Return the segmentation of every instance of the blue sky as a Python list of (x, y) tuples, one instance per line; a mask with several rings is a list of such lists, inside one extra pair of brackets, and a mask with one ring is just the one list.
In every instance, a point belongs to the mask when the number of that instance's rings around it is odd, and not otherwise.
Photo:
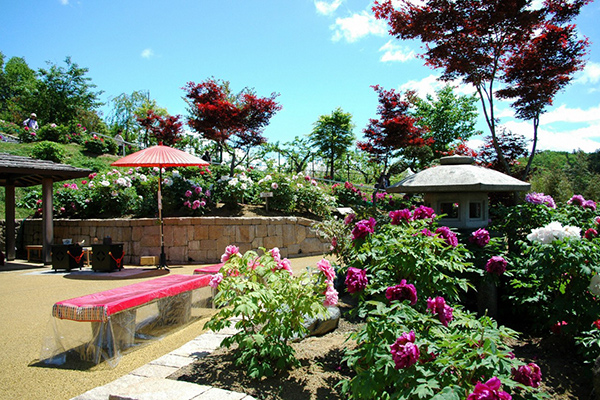
[[(0, 49), (6, 57), (21, 56), (33, 70), (46, 66), (46, 60), (61, 65), (67, 55), (82, 67), (89, 68), (88, 77), (103, 91), (102, 100), (106, 102), (112, 97), (137, 90), (149, 91), (151, 97), (172, 114), (186, 115), (183, 86), (190, 81), (198, 83), (210, 77), (230, 81), (232, 89), (237, 92), (246, 87), (254, 88), (261, 97), (277, 92), (283, 109), (273, 118), (264, 133), (270, 142), (286, 142), (309, 133), (320, 115), (328, 114), (338, 107), (353, 115), (356, 136), (360, 138), (369, 118), (376, 117), (377, 95), (370, 86), (377, 84), (387, 89), (416, 89), (422, 96), (442, 87), (436, 79), (440, 72), (427, 68), (417, 56), (421, 43), (399, 41), (388, 35), (385, 23), (374, 19), (371, 10), (372, 2), (359, 0), (180, 0), (154, 2), (135, 0), (0, 0)], [(570, 151), (576, 149), (592, 152), (600, 148), (600, 28), (600, 2), (586, 5), (577, 21), (579, 31), (591, 40), (587, 66), (567, 89), (556, 97), (554, 105), (541, 119), (539, 148)], [(497, 112), (503, 124), (514, 132), (531, 136), (531, 123), (514, 120), (507, 103), (498, 102)], [(468, 93), (470, 88), (459, 84), (458, 93)], [(485, 131), (483, 116), (478, 127)]]

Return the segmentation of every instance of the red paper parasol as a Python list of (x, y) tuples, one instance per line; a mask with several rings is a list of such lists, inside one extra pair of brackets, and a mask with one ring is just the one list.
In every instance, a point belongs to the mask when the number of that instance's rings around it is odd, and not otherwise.
[(164, 247), (164, 240), (163, 227), (161, 190), (162, 178), (162, 168), (169, 167), (178, 167), (201, 166), (209, 165), (209, 163), (195, 156), (175, 148), (165, 146), (161, 144), (151, 147), (145, 149), (129, 155), (112, 163), (111, 166), (122, 167), (155, 167), (159, 168), (158, 201), (158, 206), (160, 225), (160, 229), (161, 251), (159, 264), (158, 268), (167, 268)]

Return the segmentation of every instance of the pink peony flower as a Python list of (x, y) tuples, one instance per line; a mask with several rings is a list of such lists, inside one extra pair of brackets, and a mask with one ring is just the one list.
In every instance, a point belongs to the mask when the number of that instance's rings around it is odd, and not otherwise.
[(596, 237), (598, 237), (598, 232), (597, 230), (593, 228), (589, 228), (585, 233), (584, 235), (586, 239), (591, 240)]
[(323, 258), (317, 263), (317, 267), (325, 276), (327, 282), (332, 282), (335, 278), (336, 274), (334, 269), (329, 261)]
[(224, 263), (228, 261), (231, 257), (237, 254), (239, 254), (239, 247), (238, 247), (234, 245), (230, 245), (226, 247), (225, 252), (221, 257), (221, 262)]
[(456, 234), (447, 227), (445, 226), (441, 226), (436, 229), (435, 234), (444, 239), (449, 246), (456, 247), (458, 244), (458, 240)]
[(434, 299), (428, 298), (427, 303), (427, 307), (429, 311), (433, 314), (437, 314), (438, 318), (443, 325), (447, 327), (449, 322), (453, 319), (453, 309), (447, 305), (444, 298), (439, 296)]
[(412, 284), (407, 284), (404, 278), (399, 284), (391, 287), (386, 288), (386, 297), (390, 302), (398, 300), (399, 301), (409, 300), (411, 305), (415, 305), (417, 301), (417, 294), (415, 286)]
[(284, 270), (288, 271), (288, 272), (291, 276), (293, 273), (291, 266), (291, 262), (286, 258), (282, 258), (277, 264), (277, 269), (280, 270)]
[(493, 377), (485, 383), (477, 382), (473, 392), (467, 397), (467, 400), (512, 400), (512, 396), (505, 392), (500, 390), (501, 385), (501, 381), (497, 377)]
[(202, 188), (199, 186), (198, 186), (194, 188), (194, 192), (197, 194), (201, 194), (202, 192)]
[(409, 209), (404, 209), (402, 210), (391, 211), (389, 212), (389, 216), (391, 219), (391, 224), (394, 225), (399, 225), (402, 223), (407, 223), (411, 222), (413, 218)]
[(429, 230), (430, 229), (425, 228), (424, 229), (420, 231), (420, 234), (424, 236), (434, 237), (434, 233)]
[(368, 281), (365, 270), (353, 267), (349, 267), (346, 278), (345, 282), (347, 289), (349, 293), (356, 293), (362, 291), (367, 287)]
[(195, 200), (192, 204), (192, 209), (196, 210), (200, 205), (200, 201), (199, 200)]
[(480, 228), (472, 233), (469, 239), (470, 242), (475, 244), (480, 247), (484, 247), (488, 244), (490, 240), (490, 236), (488, 231), (486, 229)]
[(390, 349), (395, 366), (396, 369), (402, 369), (407, 368), (415, 364), (418, 360), (420, 355), (420, 351), (418, 347), (415, 343), (415, 334), (413, 330), (402, 334), (390, 347)]
[(281, 261), (281, 258), (279, 249), (276, 247), (274, 248), (272, 248), (269, 252), (274, 259), (275, 262), (278, 263)]
[(191, 190), (187, 190), (185, 193), (185, 197), (190, 197), (192, 196), (192, 192)]
[(216, 289), (223, 279), (224, 278), (222, 273), (219, 273), (212, 275), (211, 279), (209, 283), (210, 287), (214, 289)]
[(338, 293), (335, 289), (332, 284), (331, 285), (327, 285), (327, 288), (324, 294), (325, 296), (324, 306), (326, 307), (333, 306), (337, 305), (338, 301)]
[(540, 368), (536, 363), (530, 363), (526, 365), (521, 365), (518, 369), (512, 368), (513, 380), (523, 384), (534, 388), (538, 388), (541, 382), (542, 376)]
[(271, 185), (271, 188), (274, 190), (278, 189), (278, 184), (275, 182), (274, 181)]
[(503, 257), (499, 256), (492, 256), (487, 262), (485, 267), (487, 272), (490, 273), (495, 274), (499, 276), (503, 274), (506, 270), (507, 264), (507, 262)]
[(550, 195), (546, 195), (543, 193), (531, 192), (526, 195), (525, 200), (527, 202), (534, 204), (545, 205), (550, 208), (556, 208), (556, 205), (554, 200)]

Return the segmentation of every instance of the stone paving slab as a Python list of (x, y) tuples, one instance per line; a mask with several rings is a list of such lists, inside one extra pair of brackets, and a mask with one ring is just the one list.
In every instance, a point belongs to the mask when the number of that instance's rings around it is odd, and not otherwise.
[(172, 352), (161, 357), (104, 386), (98, 387), (70, 400), (257, 400), (253, 397), (245, 394), (193, 383), (168, 379), (167, 377), (198, 359), (208, 355), (217, 348), (225, 337), (236, 332), (232, 327), (218, 333), (209, 332), (201, 335)]

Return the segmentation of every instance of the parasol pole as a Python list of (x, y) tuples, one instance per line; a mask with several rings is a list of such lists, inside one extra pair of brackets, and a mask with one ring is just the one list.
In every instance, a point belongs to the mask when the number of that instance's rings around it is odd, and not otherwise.
[(164, 232), (162, 212), (162, 197), (161, 193), (162, 177), (162, 166), (159, 166), (159, 171), (158, 194), (158, 209), (160, 225), (160, 234), (161, 250), (158, 268), (159, 269), (163, 268), (168, 270), (168, 267), (166, 263), (166, 257), (164, 249)]

